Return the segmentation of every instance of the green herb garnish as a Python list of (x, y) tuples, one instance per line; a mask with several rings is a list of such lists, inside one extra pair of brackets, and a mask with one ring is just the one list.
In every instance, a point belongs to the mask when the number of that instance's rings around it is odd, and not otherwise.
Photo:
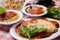
[(30, 37), (36, 34), (36, 33), (40, 33), (46, 31), (46, 28), (37, 28), (37, 26), (32, 26), (28, 27), (24, 25), (23, 26), (20, 30), (20, 33), (30, 39), (32, 38)]
[(50, 8), (47, 9), (48, 13), (48, 16), (52, 18), (56, 18), (60, 19), (60, 11), (54, 7)]
[(23, 27), (20, 29), (20, 33), (29, 38), (30, 40), (30, 32), (29, 28), (27, 28), (24, 24)]
[(5, 8), (1, 7), (0, 8), (0, 15), (5, 14), (6, 11)]

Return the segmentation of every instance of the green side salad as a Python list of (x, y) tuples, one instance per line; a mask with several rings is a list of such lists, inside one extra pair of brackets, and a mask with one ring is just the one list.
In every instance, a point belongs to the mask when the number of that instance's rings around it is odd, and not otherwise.
[(36, 34), (36, 33), (40, 33), (46, 31), (46, 28), (37, 28), (37, 26), (32, 26), (28, 27), (24, 25), (23, 26), (20, 30), (19, 30), (21, 34), (25, 36), (30, 39), (32, 38), (30, 37)]
[(48, 13), (48, 16), (52, 18), (55, 18), (60, 19), (60, 11), (54, 7), (49, 8), (47, 9)]

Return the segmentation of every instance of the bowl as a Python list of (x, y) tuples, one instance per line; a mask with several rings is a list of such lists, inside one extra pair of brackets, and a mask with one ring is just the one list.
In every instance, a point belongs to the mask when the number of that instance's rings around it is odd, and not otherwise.
[[(47, 7), (46, 7), (42, 5), (29, 5), (25, 7), (22, 9), (22, 11), (23, 13), (31, 17), (35, 17), (42, 16), (47, 14)], [(35, 6), (42, 7), (44, 11), (43, 13), (39, 14), (33, 14), (26, 12), (26, 9), (30, 7), (31, 6)]]
[[(5, 21), (1, 22), (0, 20), (0, 24), (5, 25), (11, 25), (18, 22), (22, 20), (23, 16), (23, 13), (19, 12), (21, 11), (13, 10), (6, 10), (6, 12), (12, 12), (17, 14), (18, 15), (18, 19), (15, 20), (10, 22), (3, 22)], [(13, 19), (12, 18), (12, 20), (13, 20)]]

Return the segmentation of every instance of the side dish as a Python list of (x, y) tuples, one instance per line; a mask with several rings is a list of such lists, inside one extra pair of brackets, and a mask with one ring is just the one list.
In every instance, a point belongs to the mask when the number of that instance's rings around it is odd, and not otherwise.
[(57, 32), (59, 25), (56, 21), (51, 21), (44, 18), (40, 18), (42, 19), (36, 19), (28, 20), (23, 22), (15, 28), (15, 32), (16, 32), (18, 36), (25, 38), (34, 39), (38, 39), (45, 38), (50, 36), (54, 33)]
[(19, 17), (19, 15), (14, 12), (10, 11), (6, 11), (5, 14), (1, 15), (0, 16), (0, 22), (12, 22), (18, 19)]
[(31, 6), (26, 9), (27, 11), (26, 12), (33, 14), (31, 15), (36, 14), (42, 14), (44, 12), (43, 7), (35, 6)]
[(34, 17), (42, 16), (47, 14), (47, 8), (45, 6), (41, 5), (29, 5), (27, 6), (22, 9), (23, 13), (29, 16)]
[(6, 11), (5, 8), (1, 7), (0, 8), (0, 22), (12, 22), (18, 19), (19, 17), (20, 16), (16, 13), (11, 11)]
[(25, 0), (6, 0), (5, 4), (4, 5), (6, 9), (12, 9), (19, 10), (23, 7)]
[(53, 7), (47, 9), (48, 13), (47, 17), (48, 15), (48, 17), (60, 19), (60, 12), (57, 8)]
[(9, 24), (13, 24), (21, 20), (23, 16), (23, 15), (20, 11), (14, 10), (6, 10), (5, 8), (1, 7), (0, 8), (0, 24), (4, 24), (8, 25)]

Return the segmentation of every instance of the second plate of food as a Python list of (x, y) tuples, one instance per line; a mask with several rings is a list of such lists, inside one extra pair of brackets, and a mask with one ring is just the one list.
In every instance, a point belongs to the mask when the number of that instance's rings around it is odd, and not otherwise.
[(41, 5), (29, 5), (27, 6), (22, 9), (23, 13), (31, 17), (35, 17), (42, 16), (47, 14), (47, 8), (45, 6)]
[(15, 39), (20, 40), (33, 40), (37, 39), (38, 40), (38, 39), (49, 40), (53, 39), (59, 36), (60, 35), (59, 31), (60, 33), (60, 24), (58, 20), (56, 20), (48, 18), (41, 18), (39, 19), (26, 19), (20, 23), (18, 23), (12, 26), (10, 30), (10, 33)]

